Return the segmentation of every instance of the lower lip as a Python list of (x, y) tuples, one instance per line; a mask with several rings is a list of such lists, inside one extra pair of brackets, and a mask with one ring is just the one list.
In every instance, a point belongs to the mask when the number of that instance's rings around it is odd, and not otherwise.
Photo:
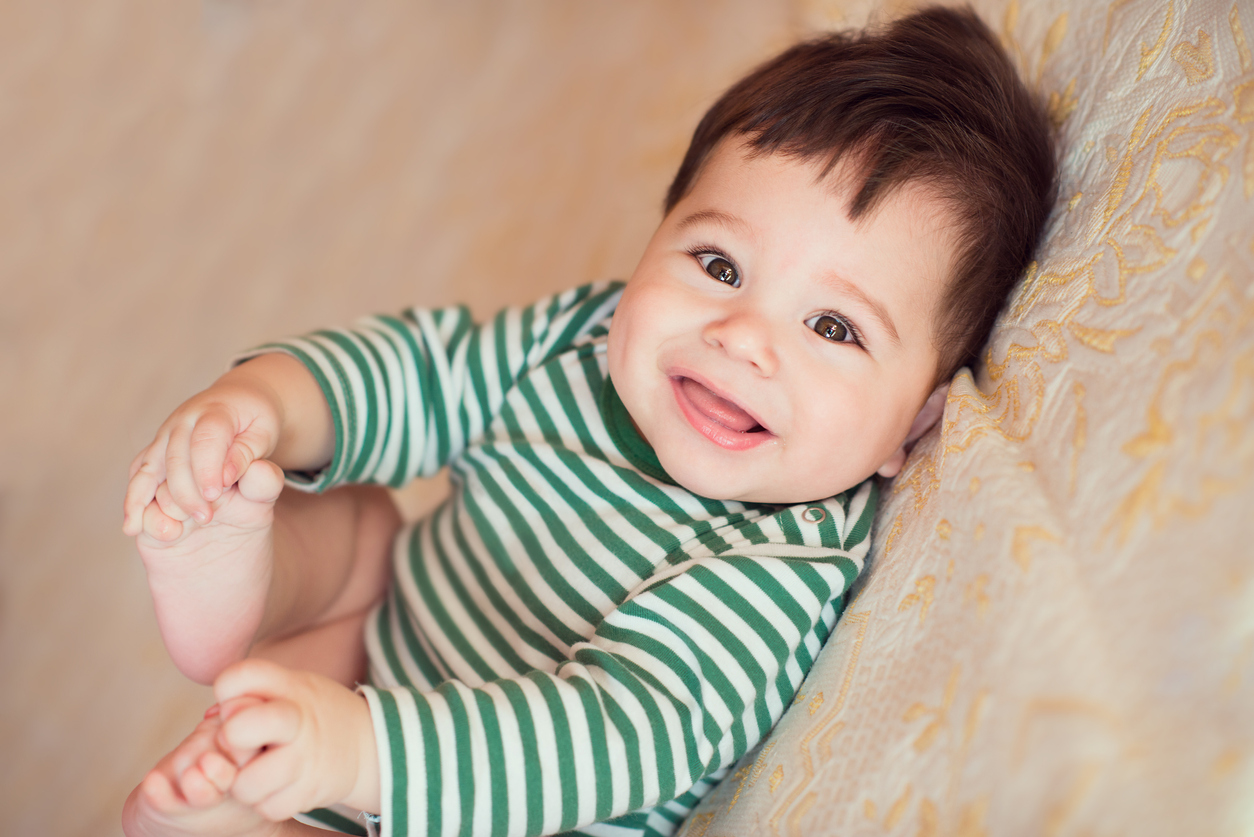
[(684, 392), (681, 383), (684, 378), (676, 377), (671, 379), (674, 396), (684, 416), (693, 428), (714, 443), (725, 449), (735, 451), (749, 450), (762, 444), (775, 437), (768, 431), (742, 432), (731, 429), (713, 420), (703, 412), (697, 409)]

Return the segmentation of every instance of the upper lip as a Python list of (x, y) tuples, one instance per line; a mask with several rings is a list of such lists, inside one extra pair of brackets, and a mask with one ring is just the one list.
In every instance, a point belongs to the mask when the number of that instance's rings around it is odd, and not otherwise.
[(721, 387), (711, 382), (708, 378), (685, 368), (677, 367), (668, 372), (669, 378), (673, 380), (683, 378), (688, 378), (703, 386), (719, 397), (731, 403), (747, 414), (761, 427), (762, 431), (773, 434), (769, 426), (756, 411), (747, 407), (735, 396), (731, 394)]

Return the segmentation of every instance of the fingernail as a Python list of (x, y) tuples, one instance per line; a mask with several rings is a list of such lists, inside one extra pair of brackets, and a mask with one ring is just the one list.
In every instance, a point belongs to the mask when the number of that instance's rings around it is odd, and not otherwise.
[(221, 709), (219, 704), (216, 703), (210, 706), (204, 713), (204, 719), (215, 717), (220, 714)]
[(208, 516), (207, 512), (203, 511), (196, 511), (193, 515), (197, 522), (203, 524), (208, 521)]
[(209, 487), (204, 490), (204, 496), (206, 500), (211, 502), (217, 499), (221, 492), (219, 488), (213, 487)]

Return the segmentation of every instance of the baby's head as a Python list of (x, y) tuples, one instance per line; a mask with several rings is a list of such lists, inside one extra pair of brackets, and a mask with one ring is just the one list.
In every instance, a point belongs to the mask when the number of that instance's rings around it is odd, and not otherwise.
[(1030, 259), (1053, 197), (1054, 160), (1047, 120), (988, 29), (971, 13), (932, 8), (896, 22), (881, 33), (831, 36), (792, 47), (733, 86), (703, 117), (666, 199), (666, 214), (629, 282), (610, 328), (609, 371), (622, 402), (672, 478), (702, 496), (770, 503), (804, 502), (834, 495), (875, 474), (897, 474), (913, 441), (939, 419), (951, 374), (976, 357), (1005, 298)]

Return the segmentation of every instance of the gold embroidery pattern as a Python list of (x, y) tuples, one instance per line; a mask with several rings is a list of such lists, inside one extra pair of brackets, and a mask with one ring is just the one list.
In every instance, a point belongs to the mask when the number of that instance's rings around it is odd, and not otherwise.
[(1241, 68), (1244, 73), (1249, 73), (1254, 70), (1254, 59), (1251, 55), (1251, 49), (1246, 39), (1239, 12), (1239, 3), (1234, 3), (1229, 13), (1228, 17), (1230, 28), (1238, 53)]
[(936, 582), (935, 577), (930, 575), (916, 581), (916, 592), (909, 594), (903, 599), (898, 607), (898, 611), (906, 611), (918, 604), (920, 605), (919, 616), (920, 625), (924, 622), (927, 612), (933, 601)]
[(1211, 77), (1215, 72), (1213, 52), (1210, 37), (1204, 30), (1198, 30), (1198, 41), (1196, 45), (1185, 41), (1177, 45), (1172, 51), (1172, 56), (1185, 72), (1188, 84), (1196, 84)]
[(1018, 526), (1014, 531), (1011, 552), (1016, 564), (1025, 572), (1031, 570), (1032, 556), (1032, 543), (1036, 541), (1061, 542), (1059, 536), (1042, 527), (1036, 526)]
[[(844, 727), (844, 723), (837, 720), (850, 691), (869, 624), (870, 612), (862, 611), (846, 616), (844, 624), (857, 631), (834, 706), (825, 715), (801, 740), (799, 748), (801, 772), (804, 778), (785, 800), (777, 815), (771, 818), (770, 823), (773, 834), (779, 835), (779, 822), (788, 805), (803, 793), (817, 774), (809, 743), (818, 737), (820, 761), (829, 762), (832, 756), (831, 741)], [(795, 828), (789, 833), (797, 833)]]

